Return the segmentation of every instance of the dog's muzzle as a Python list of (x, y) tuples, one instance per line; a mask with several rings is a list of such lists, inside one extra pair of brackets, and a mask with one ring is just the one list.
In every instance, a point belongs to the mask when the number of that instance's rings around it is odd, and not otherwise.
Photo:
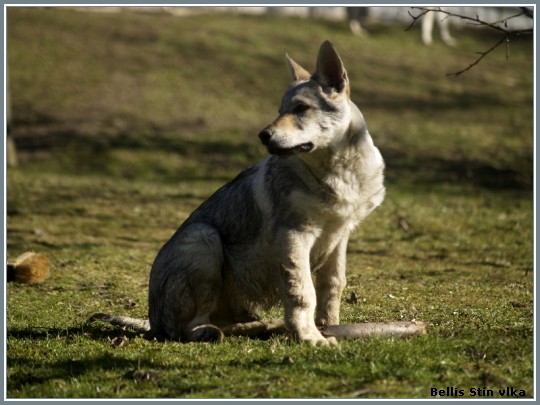
[(311, 142), (304, 143), (288, 148), (283, 148), (276, 145), (272, 142), (273, 131), (267, 128), (259, 132), (259, 137), (262, 143), (266, 146), (269, 153), (274, 155), (285, 156), (292, 155), (303, 152), (307, 153), (314, 149), (314, 144)]

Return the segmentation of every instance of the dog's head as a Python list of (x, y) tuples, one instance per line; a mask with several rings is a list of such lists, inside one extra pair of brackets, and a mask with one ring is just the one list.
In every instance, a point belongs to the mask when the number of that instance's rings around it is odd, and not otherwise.
[(351, 120), (350, 91), (349, 80), (341, 59), (333, 46), (329, 41), (325, 41), (321, 46), (318, 54), (316, 71), (312, 75), (286, 55), (287, 63), (292, 80), (291, 84), (283, 97), (278, 116), (273, 122), (259, 133), (259, 137), (270, 153), (284, 156), (310, 152), (320, 149), (338, 147), (342, 142), (348, 130)]

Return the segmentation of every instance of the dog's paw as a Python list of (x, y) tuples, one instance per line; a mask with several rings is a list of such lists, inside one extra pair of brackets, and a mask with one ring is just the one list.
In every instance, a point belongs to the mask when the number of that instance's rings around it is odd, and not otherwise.
[(308, 344), (312, 346), (338, 346), (338, 343), (335, 337), (325, 337), (323, 336), (319, 333), (314, 333), (301, 339), (301, 341)]
[(318, 340), (313, 343), (309, 342), (314, 346), (331, 346), (335, 347), (339, 346), (339, 345), (335, 337), (330, 337), (326, 338), (322, 337), (324, 338), (320, 340)]

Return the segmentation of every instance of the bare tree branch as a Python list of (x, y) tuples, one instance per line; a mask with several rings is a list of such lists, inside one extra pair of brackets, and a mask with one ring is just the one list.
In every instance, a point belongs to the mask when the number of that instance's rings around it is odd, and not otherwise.
[[(429, 12), (429, 10), (424, 10), (418, 15), (413, 15), (409, 10), (408, 13), (409, 15), (412, 19), (411, 24), (404, 30), (406, 31), (410, 30), (416, 23), (416, 22)], [(417, 8), (416, 6), (415, 8)]]
[(455, 17), (466, 21), (472, 25), (484, 27), (494, 30), (502, 34), (501, 38), (491, 47), (485, 51), (478, 53), (479, 57), (465, 68), (459, 71), (446, 74), (450, 76), (456, 77), (468, 71), (478, 64), (478, 63), (502, 44), (506, 42), (506, 59), (509, 59), (510, 40), (523, 35), (531, 35), (534, 29), (508, 30), (508, 21), (524, 15), (532, 19), (534, 18), (533, 11), (525, 7), (520, 7), (521, 12), (510, 16), (495, 22), (488, 22), (483, 20), (477, 15), (474, 17), (458, 14), (438, 7), (412, 7), (412, 9), (420, 11), (419, 15), (415, 15), (410, 12), (408, 12), (412, 19), (411, 23), (406, 29), (406, 31), (412, 28), (416, 23), (419, 20), (429, 12), (438, 12), (444, 14), (448, 17)]
[(479, 56), (475, 61), (470, 64), (465, 68), (459, 71), (451, 73), (448, 73), (447, 76), (452, 76), (456, 77), (468, 71), (478, 64), (482, 59), (498, 47), (505, 41), (507, 41), (507, 37), (502, 37), (501, 39), (490, 48), (487, 50), (483, 52), (478, 52)]

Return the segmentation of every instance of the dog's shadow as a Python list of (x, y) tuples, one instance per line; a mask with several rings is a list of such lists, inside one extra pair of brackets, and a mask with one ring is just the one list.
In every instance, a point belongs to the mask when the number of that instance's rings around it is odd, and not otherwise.
[[(97, 322), (86, 322), (77, 326), (65, 327), (38, 327), (16, 328), (7, 328), (6, 340), (14, 339), (31, 340), (64, 339), (66, 340), (84, 337), (97, 341), (108, 341), (113, 345), (119, 345), (124, 341), (138, 338), (151, 341), (164, 342), (172, 340), (147, 332), (135, 331), (130, 329)], [(250, 339), (259, 340), (267, 340), (274, 336), (282, 334), (278, 331), (259, 332), (256, 336), (245, 336)]]
[(39, 327), (17, 328), (8, 328), (6, 335), (7, 341), (14, 339), (45, 340), (50, 339), (72, 339), (80, 337), (86, 337), (98, 341), (109, 341), (113, 342), (117, 339), (128, 339), (141, 338), (149, 340), (156, 339), (147, 333), (133, 331), (128, 329), (124, 329), (116, 327), (108, 327), (107, 325), (91, 324), (80, 324), (82, 325), (63, 328), (59, 327)]

